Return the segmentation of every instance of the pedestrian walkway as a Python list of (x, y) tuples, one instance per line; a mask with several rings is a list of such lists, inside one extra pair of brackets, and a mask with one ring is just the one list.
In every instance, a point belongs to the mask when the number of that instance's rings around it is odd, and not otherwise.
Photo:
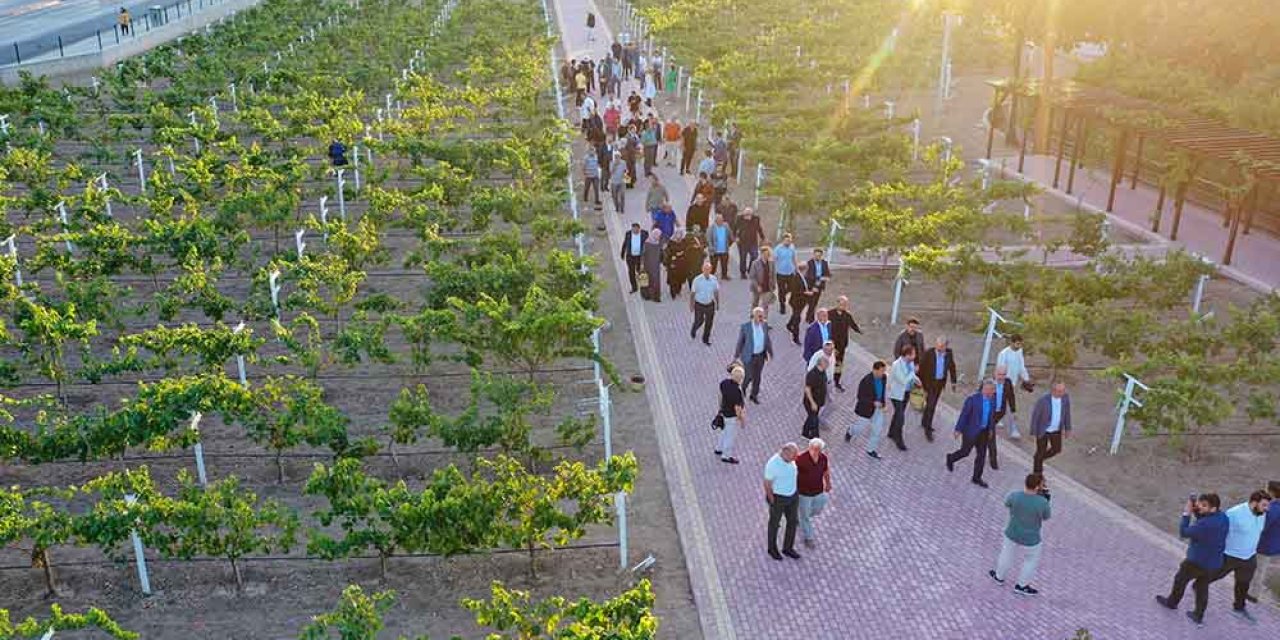
[[(1072, 195), (1065, 194), (1067, 163), (1063, 164), (1059, 191), (1052, 188), (1056, 158), (1051, 156), (1027, 155), (1022, 174), (1016, 172), (1016, 157), (992, 160), (996, 166), (1004, 166), (1008, 175), (1027, 179), (1038, 184), (1047, 191), (1096, 211), (1105, 211), (1110, 185), (1110, 173), (1102, 171), (1077, 172)], [(1223, 268), (1229, 275), (1257, 289), (1268, 291), (1280, 288), (1280, 238), (1256, 229), (1246, 236), (1242, 229), (1237, 236), (1231, 265)], [(1174, 198), (1167, 196), (1162, 212), (1159, 237), (1151, 233), (1152, 216), (1158, 201), (1158, 191), (1146, 184), (1140, 183), (1133, 189), (1127, 179), (1117, 186), (1111, 219), (1129, 230), (1168, 242), (1173, 220)], [(1221, 264), (1228, 241), (1228, 229), (1222, 225), (1223, 215), (1187, 200), (1184, 205), (1177, 240), (1171, 243)]]
[[(1020, 487), (1030, 461), (1017, 447), (1002, 447), (1002, 470), (987, 473), (990, 490), (970, 485), (966, 471), (946, 472), (942, 457), (955, 446), (945, 430), (936, 443), (925, 443), (916, 416), (907, 417), (907, 453), (882, 445), (880, 462), (863, 454), (864, 441), (843, 442), (843, 429), (852, 416), (853, 388), (876, 356), (852, 344), (846, 359), (848, 393), (835, 394), (835, 408), (823, 436), (830, 445), (834, 490), (829, 508), (816, 520), (818, 548), (798, 547), (802, 560), (773, 561), (765, 552), (766, 507), (761, 475), (764, 463), (786, 441), (800, 441), (803, 367), (800, 347), (792, 344), (776, 314), (772, 317), (775, 357), (765, 368), (760, 405), (748, 404), (746, 425), (734, 453), (743, 464), (725, 465), (712, 453), (715, 437), (708, 425), (718, 405), (717, 387), (732, 356), (738, 325), (748, 319), (748, 285), (737, 279), (724, 283), (710, 348), (688, 337), (692, 317), (686, 297), (664, 300), (655, 304), (626, 293), (625, 267), (616, 258), (623, 234), (633, 220), (648, 226), (643, 185), (628, 191), (625, 213), (585, 211), (585, 216), (600, 215), (608, 229), (608, 246), (595, 246), (600, 258), (615, 263), (655, 420), (655, 427), (705, 637), (711, 640), (986, 638), (1005, 640), (1055, 640), (1071, 638), (1080, 627), (1090, 629), (1094, 638), (1136, 640), (1218, 639), (1248, 640), (1280, 637), (1280, 614), (1254, 607), (1261, 623), (1253, 627), (1229, 615), (1230, 600), (1222, 582), (1214, 590), (1205, 629), (1194, 628), (1181, 613), (1160, 609), (1151, 597), (1167, 590), (1183, 551), (1178, 541), (1048, 467), (1055, 516), (1044, 529), (1045, 550), (1035, 585), (1043, 595), (1025, 599), (989, 580), (1006, 520), (1003, 495)], [(588, 45), (585, 12), (602, 13), (591, 0), (554, 0), (567, 52), (603, 58), (610, 36)], [(657, 169), (681, 218), (692, 184), (670, 167)], [(937, 420), (954, 425), (955, 411), (942, 406)], [(1171, 522), (1179, 516), (1181, 505), (1168, 505)]]

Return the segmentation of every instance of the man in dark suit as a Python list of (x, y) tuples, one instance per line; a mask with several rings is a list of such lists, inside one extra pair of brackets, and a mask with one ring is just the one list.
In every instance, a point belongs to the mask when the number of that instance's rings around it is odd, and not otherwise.
[(831, 273), (829, 263), (824, 257), (824, 250), (819, 248), (813, 251), (813, 257), (807, 261), (807, 270), (814, 283), (813, 292), (810, 296), (806, 322), (813, 323), (815, 318), (815, 310), (830, 278)]
[(1001, 366), (996, 366), (994, 374), (996, 415), (993, 420), (993, 432), (988, 441), (989, 459), (992, 469), (998, 469), (997, 446), (997, 440), (995, 432), (995, 425), (999, 424), (1006, 414), (1016, 413), (1016, 398), (1014, 382), (1007, 375), (1006, 369)]
[(841, 295), (838, 299), (837, 307), (828, 311), (828, 315), (831, 325), (832, 339), (835, 345), (835, 362), (834, 385), (837, 390), (845, 390), (841, 384), (844, 357), (850, 337), (849, 332), (863, 333), (854, 319), (849, 309), (849, 300), (847, 296)]
[(742, 384), (744, 392), (750, 387), (749, 398), (754, 404), (759, 404), (758, 397), (764, 364), (768, 360), (772, 358), (772, 347), (770, 335), (770, 327), (766, 322), (763, 308), (757, 307), (751, 311), (751, 320), (741, 325), (740, 334), (735, 347), (735, 358), (743, 363), (746, 374)]
[(816, 285), (809, 271), (808, 262), (798, 264), (796, 273), (792, 276), (790, 296), (787, 303), (792, 311), (791, 317), (787, 325), (795, 343), (800, 345), (799, 334), (800, 321), (807, 305), (811, 304)]
[(989, 486), (982, 479), (987, 449), (987, 443), (990, 438), (996, 410), (995, 405), (995, 383), (990, 379), (985, 379), (980, 391), (966, 398), (955, 427), (954, 436), (962, 439), (961, 447), (956, 451), (946, 455), (946, 466), (949, 471), (953, 471), (956, 462), (967, 457), (971, 451), (976, 450), (972, 483), (984, 488)]
[(926, 401), (920, 424), (925, 432), (927, 441), (933, 442), (933, 421), (940, 396), (945, 389), (948, 377), (954, 391), (957, 379), (956, 367), (952, 350), (948, 346), (948, 339), (944, 336), (937, 336), (935, 340), (935, 346), (927, 350), (919, 361), (919, 374), (925, 393)]
[(826, 402), (827, 384), (828, 380), (826, 371), (829, 364), (826, 357), (818, 358), (817, 365), (806, 373), (802, 405), (806, 412), (806, 419), (802, 431), (802, 437), (810, 439), (818, 437), (820, 422), (819, 414)]
[(642, 229), (639, 222), (633, 222), (630, 230), (624, 234), (624, 239), (621, 246), (620, 257), (626, 261), (631, 294), (638, 290), (637, 277), (640, 270), (644, 245), (648, 238), (648, 232)]
[(887, 382), (886, 377), (887, 364), (882, 361), (876, 361), (873, 365), (872, 372), (865, 375), (858, 384), (856, 404), (854, 408), (855, 418), (846, 432), (844, 441), (849, 442), (856, 431), (861, 432), (865, 426), (871, 430), (866, 450), (868, 456), (875, 459), (880, 459), (877, 450), (879, 440), (884, 426), (885, 394)]
[(1031, 436), (1036, 439), (1036, 448), (1034, 458), (1034, 473), (1043, 473), (1043, 462), (1060, 453), (1062, 449), (1062, 439), (1069, 436), (1072, 428), (1070, 401), (1064, 381), (1055, 381), (1051, 384), (1050, 391), (1039, 399), (1034, 406), (1031, 418), (1030, 429)]
[(831, 340), (834, 344), (833, 332), (826, 308), (817, 310), (817, 321), (810, 324), (805, 333), (802, 350), (802, 355), (805, 363), (808, 364), (814, 353), (821, 350), (824, 344)]

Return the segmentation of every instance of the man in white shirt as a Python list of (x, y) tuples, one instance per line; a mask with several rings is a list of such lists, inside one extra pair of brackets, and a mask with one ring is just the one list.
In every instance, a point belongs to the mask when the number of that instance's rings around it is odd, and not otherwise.
[[(764, 473), (764, 487), (765, 499), (769, 506), (768, 535), (768, 553), (774, 560), (782, 560), (783, 555), (795, 559), (802, 557), (793, 549), (798, 525), (798, 498), (797, 494), (798, 470), (794, 461), (800, 449), (796, 443), (788, 442), (766, 462)], [(787, 519), (783, 539), (783, 548), (780, 554), (777, 545), (777, 537), (780, 521), (784, 515)]]
[(1031, 436), (1036, 439), (1033, 473), (1043, 473), (1044, 461), (1061, 453), (1063, 438), (1070, 436), (1072, 426), (1070, 400), (1064, 381), (1054, 381), (1051, 385), (1050, 393), (1043, 396), (1036, 402), (1031, 415), (1030, 430)]
[(703, 328), (702, 342), (707, 346), (711, 345), (709, 338), (719, 300), (719, 292), (720, 286), (717, 278), (712, 273), (712, 266), (708, 261), (702, 264), (701, 274), (693, 279), (691, 286), (690, 309), (694, 315), (694, 319), (690, 334), (691, 339), (695, 338), (699, 327)]
[[(1010, 338), (1010, 344), (1000, 351), (997, 357), (996, 368), (1004, 368), (1015, 389), (1021, 385), (1033, 382), (1025, 363), (1023, 351), (1023, 338), (1017, 334), (1013, 334)], [(1014, 439), (1020, 438), (1015, 416), (1009, 415), (1009, 438)]]
[(1255, 625), (1257, 620), (1245, 609), (1249, 586), (1257, 567), (1257, 548), (1265, 523), (1266, 514), (1272, 497), (1265, 491), (1252, 492), (1247, 502), (1236, 505), (1225, 512), (1229, 523), (1222, 568), (1209, 582), (1224, 578), (1229, 574), (1235, 574), (1233, 614)]

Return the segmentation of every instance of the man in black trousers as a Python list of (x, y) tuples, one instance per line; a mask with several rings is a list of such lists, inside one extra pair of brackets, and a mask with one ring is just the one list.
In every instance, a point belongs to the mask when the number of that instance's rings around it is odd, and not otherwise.
[[(774, 560), (782, 560), (784, 555), (796, 560), (802, 557), (793, 549), (798, 521), (798, 471), (795, 460), (800, 448), (793, 442), (787, 442), (780, 451), (769, 459), (764, 470), (764, 490), (766, 502), (769, 506), (768, 533), (768, 553)], [(785, 516), (787, 522), (783, 538), (783, 548), (780, 554), (777, 545), (777, 537), (780, 521)]]
[(955, 427), (954, 436), (963, 440), (961, 446), (957, 451), (947, 454), (946, 465), (948, 471), (953, 471), (955, 463), (967, 457), (971, 451), (976, 450), (972, 483), (984, 488), (989, 486), (982, 480), (987, 450), (987, 443), (990, 438), (996, 409), (994, 400), (995, 390), (995, 382), (988, 378), (983, 381), (980, 391), (969, 396), (965, 401)]
[(644, 245), (648, 238), (648, 232), (642, 229), (639, 222), (633, 222), (630, 230), (625, 235), (621, 246), (620, 257), (626, 261), (631, 294), (638, 290), (637, 276), (640, 270)]
[(935, 346), (927, 350), (918, 362), (919, 374), (925, 393), (926, 402), (921, 419), (921, 425), (928, 441), (933, 442), (933, 422), (937, 405), (949, 379), (953, 390), (955, 389), (957, 378), (954, 356), (945, 336), (937, 336), (935, 340)]

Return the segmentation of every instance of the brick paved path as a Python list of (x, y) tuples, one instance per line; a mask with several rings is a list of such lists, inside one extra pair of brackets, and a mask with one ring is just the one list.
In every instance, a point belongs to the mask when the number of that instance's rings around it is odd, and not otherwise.
[[(834, 491), (830, 508), (816, 520), (819, 548), (810, 551), (798, 546), (803, 560), (777, 562), (765, 555), (766, 508), (761, 484), (762, 464), (784, 441), (800, 440), (802, 360), (774, 311), (775, 360), (766, 366), (760, 406), (748, 404), (748, 425), (736, 448), (743, 465), (724, 465), (712, 453), (715, 436), (707, 425), (717, 406), (717, 389), (750, 301), (746, 283), (735, 278), (724, 285), (710, 348), (688, 338), (691, 319), (687, 297), (668, 301), (653, 303), (629, 296), (628, 312), (644, 371), (682, 541), (706, 638), (764, 640), (779, 638), (917, 638), (1066, 639), (1082, 626), (1103, 640), (1202, 638), (1280, 638), (1280, 614), (1254, 606), (1261, 623), (1252, 627), (1229, 615), (1230, 599), (1223, 581), (1213, 593), (1205, 629), (1195, 629), (1182, 614), (1158, 609), (1151, 596), (1167, 589), (1183, 549), (1175, 540), (1051, 469), (1054, 517), (1044, 528), (1045, 550), (1034, 585), (1043, 591), (1039, 598), (1023, 598), (989, 580), (1005, 522), (1004, 494), (1019, 487), (1030, 463), (1017, 447), (1002, 448), (1002, 470), (986, 474), (990, 490), (970, 485), (965, 463), (948, 475), (942, 457), (954, 445), (947, 435), (926, 444), (914, 415), (907, 418), (908, 452), (900, 453), (889, 442), (881, 446), (882, 462), (865, 457), (861, 440), (846, 444), (841, 436), (852, 412), (852, 391), (873, 355), (851, 344), (849, 393), (836, 394), (833, 426), (824, 431), (833, 465)], [(602, 216), (608, 227), (608, 246), (595, 245), (601, 259), (618, 263), (619, 280), (626, 286), (625, 270), (616, 258), (623, 234), (632, 220), (645, 221), (643, 186), (629, 191), (626, 215), (618, 216), (606, 201), (603, 213), (584, 208), (585, 217)], [(608, 37), (588, 46), (584, 22), (589, 0), (555, 0), (568, 54), (603, 58)], [(671, 168), (658, 169), (681, 219), (691, 186)], [(939, 422), (954, 425), (954, 410), (940, 408)], [(1179, 505), (1170, 505), (1170, 518), (1177, 518)]]

